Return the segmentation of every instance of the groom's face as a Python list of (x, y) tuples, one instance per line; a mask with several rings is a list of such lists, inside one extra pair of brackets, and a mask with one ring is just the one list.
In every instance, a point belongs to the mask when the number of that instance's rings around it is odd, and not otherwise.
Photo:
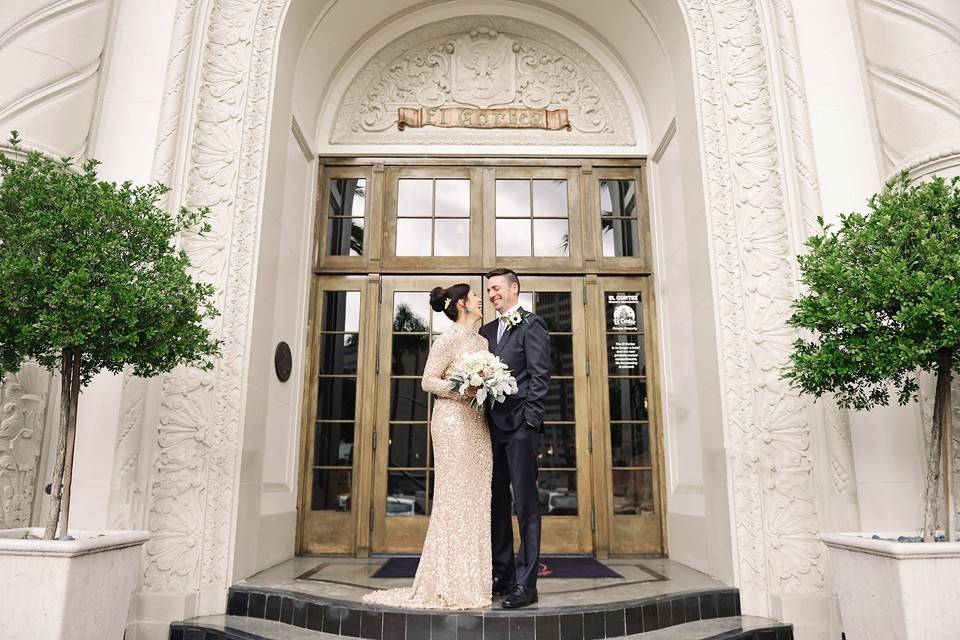
[(487, 288), (487, 292), (488, 298), (497, 312), (505, 312), (515, 305), (518, 299), (519, 293), (519, 288), (517, 284), (512, 282), (508, 276), (494, 276), (488, 279)]

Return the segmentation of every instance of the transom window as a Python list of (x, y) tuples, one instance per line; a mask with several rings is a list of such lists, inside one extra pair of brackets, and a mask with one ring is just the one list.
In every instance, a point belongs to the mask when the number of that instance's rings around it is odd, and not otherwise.
[(397, 214), (395, 256), (468, 256), (470, 247), (469, 227), (470, 223), (470, 179), (442, 179), (402, 178), (398, 181)]
[(496, 255), (501, 256), (569, 256), (569, 233), (567, 181), (560, 179), (497, 179), (495, 211), (496, 219)]
[(542, 162), (501, 159), (399, 160), (394, 164), (363, 163), (361, 158), (339, 163), (333, 160), (323, 166), (320, 184), (325, 210), (319, 221), (317, 270), (359, 272), (382, 266), (407, 272), (440, 271), (480, 272), (508, 262), (514, 269), (561, 273), (588, 269), (591, 263), (608, 271), (649, 272), (649, 235), (643, 160), (553, 160)]

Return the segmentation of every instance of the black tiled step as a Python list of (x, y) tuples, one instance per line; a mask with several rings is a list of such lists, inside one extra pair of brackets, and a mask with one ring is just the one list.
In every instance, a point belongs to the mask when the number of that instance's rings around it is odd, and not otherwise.
[[(335, 640), (338, 636), (301, 629), (279, 622), (255, 618), (222, 615), (218, 616), (208, 616), (171, 624), (169, 640)], [(761, 618), (735, 616), (687, 623), (656, 631), (624, 636), (623, 640), (711, 640), (793, 640), (792, 628), (788, 625)], [(492, 640), (511, 640), (527, 637), (528, 629), (523, 629), (515, 634), (513, 624), (497, 624), (484, 628), (488, 633), (483, 636)], [(557, 637), (556, 630), (551, 627), (536, 625), (534, 640), (551, 640)], [(475, 634), (475, 628), (457, 627), (455, 638), (463, 640), (482, 637)], [(443, 635), (435, 636), (428, 630), (425, 634), (409, 637), (424, 640), (447, 637)], [(478, 616), (469, 616), (462, 618), (469, 620), (483, 620)], [(497, 622), (504, 623), (511, 622), (510, 618), (502, 618)], [(522, 619), (516, 616), (513, 621)]]
[(350, 601), (329, 599), (307, 594), (237, 584), (229, 590), (226, 614), (287, 622), (298, 627), (321, 631), (334, 636), (372, 640), (491, 640), (501, 638), (512, 640), (604, 640), (648, 632), (702, 620), (740, 616), (739, 591), (731, 588), (675, 593), (628, 601), (586, 606), (545, 607), (508, 611), (499, 609), (478, 611), (443, 611), (391, 609)]

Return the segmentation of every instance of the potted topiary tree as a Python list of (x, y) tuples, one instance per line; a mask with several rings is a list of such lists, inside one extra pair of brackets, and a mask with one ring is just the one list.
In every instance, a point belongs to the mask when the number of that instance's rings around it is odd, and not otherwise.
[(161, 185), (137, 186), (99, 180), (94, 159), (76, 168), (69, 157), (57, 162), (37, 152), (24, 153), (15, 130), (10, 137), (10, 155), (0, 154), (0, 374), (16, 372), (27, 359), (61, 375), (58, 445), (51, 486), (50, 512), (46, 528), (12, 529), (0, 533), (0, 599), (4, 604), (4, 627), (21, 638), (121, 638), (140, 565), (140, 548), (149, 535), (139, 531), (80, 531), (69, 528), (70, 497), (78, 403), (81, 390), (99, 371), (119, 372), (129, 367), (135, 375), (150, 377), (183, 365), (211, 368), (220, 346), (204, 323), (216, 315), (212, 286), (192, 280), (188, 256), (173, 245), (178, 235), (189, 228), (207, 232), (206, 210), (186, 211), (172, 217), (156, 203), (168, 189)]
[[(960, 360), (960, 183), (939, 178), (914, 185), (905, 172), (869, 200), (870, 213), (842, 215), (836, 231), (820, 222), (823, 232), (807, 239), (808, 252), (798, 258), (806, 294), (796, 299), (790, 324), (804, 331), (796, 342), (785, 375), (798, 389), (817, 397), (831, 392), (840, 406), (860, 410), (888, 404), (893, 396), (902, 405), (918, 398), (918, 376), (927, 371), (937, 378), (927, 469), (923, 533), (832, 533), (820, 535), (830, 552), (847, 640), (863, 638), (908, 639), (954, 637), (960, 627), (960, 609), (955, 605), (960, 589), (960, 543), (956, 542), (951, 470), (941, 475), (944, 458), (952, 460), (950, 380)], [(937, 535), (941, 476), (945, 474), (944, 491), (947, 497), (946, 535)]]

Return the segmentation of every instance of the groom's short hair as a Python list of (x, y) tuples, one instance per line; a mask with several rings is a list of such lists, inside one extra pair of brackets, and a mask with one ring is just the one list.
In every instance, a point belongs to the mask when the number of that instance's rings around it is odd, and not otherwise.
[(520, 281), (518, 275), (513, 270), (506, 268), (497, 268), (488, 272), (485, 277), (489, 280), (490, 278), (498, 276), (504, 276), (507, 278), (508, 284), (517, 284), (519, 291), (520, 287)]

